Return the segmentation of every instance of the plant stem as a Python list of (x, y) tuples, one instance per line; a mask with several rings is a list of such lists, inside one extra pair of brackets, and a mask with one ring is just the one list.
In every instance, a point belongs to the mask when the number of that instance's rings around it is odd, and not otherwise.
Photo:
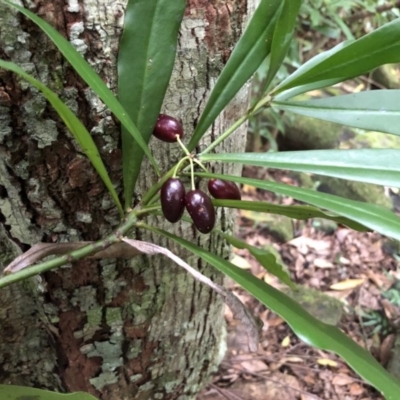
[(207, 173), (209, 173), (209, 172), (199, 160), (195, 158), (193, 158), (193, 161), (198, 165)]
[(200, 156), (208, 153), (221, 143), (223, 141), (227, 138), (241, 125), (250, 117), (250, 114), (246, 114), (240, 118), (232, 125), (202, 152), (198, 155)]
[(160, 204), (156, 204), (158, 205), (153, 205), (145, 207), (137, 211), (136, 212), (136, 216), (139, 217), (139, 216), (147, 214), (153, 211), (157, 211), (160, 210), (161, 207)]
[[(138, 211), (134, 211), (127, 215), (126, 221), (121, 225), (111, 234), (99, 241), (89, 245), (84, 246), (67, 254), (53, 258), (51, 260), (27, 267), (17, 272), (0, 277), (0, 288), (4, 287), (8, 285), (47, 271), (51, 270), (71, 262), (76, 261), (105, 249), (111, 245), (120, 241), (121, 237), (128, 233), (135, 225), (137, 221), (137, 215)], [(144, 214), (143, 209), (142, 212)]]
[(182, 142), (179, 136), (180, 135), (176, 135), (176, 138), (178, 143), (187, 157), (191, 157), (190, 153), (186, 147)]
[(246, 112), (246, 114), (241, 117), (222, 134), (212, 143), (203, 151), (198, 155), (200, 156), (208, 153), (212, 150), (223, 141), (227, 138), (247, 120), (258, 112), (262, 108), (268, 104), (271, 100), (271, 96), (269, 94), (263, 98), (251, 109)]
[(194, 172), (194, 168), (193, 161), (192, 157), (189, 158), (190, 162), (190, 166), (191, 182), (191, 189), (194, 190), (195, 190)]
[(186, 161), (191, 158), (190, 154), (189, 156), (187, 156), (183, 158), (178, 162), (174, 171), (173, 178), (175, 178), (180, 167), (182, 163)]
[[(160, 189), (167, 179), (171, 178), (176, 176), (181, 165), (185, 160), (189, 159), (192, 166), (193, 163), (192, 156), (180, 139), (180, 138), (177, 134), (176, 137), (178, 143), (182, 149), (185, 155), (185, 157), (181, 159), (178, 163), (165, 174), (161, 178), (158, 182), (151, 187), (144, 196), (141, 202), (143, 206), (148, 205), (149, 203)], [(191, 168), (193, 169), (193, 165)]]

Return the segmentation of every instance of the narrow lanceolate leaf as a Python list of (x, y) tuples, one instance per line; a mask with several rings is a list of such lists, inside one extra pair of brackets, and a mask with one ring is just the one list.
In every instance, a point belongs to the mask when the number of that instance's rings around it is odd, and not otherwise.
[(294, 97), (300, 94), (322, 88), (334, 85), (346, 79), (344, 78), (337, 78), (335, 79), (331, 79), (323, 80), (307, 84), (294, 87), (277, 94), (274, 98), (277, 101), (285, 101)]
[(96, 400), (96, 398), (88, 393), (80, 392), (73, 393), (69, 394), (63, 394), (55, 392), (33, 388), (13, 385), (0, 385), (0, 398), (3, 400)]
[(282, 184), (255, 179), (245, 178), (227, 175), (222, 175), (206, 173), (196, 173), (197, 176), (207, 178), (218, 178), (245, 184), (290, 197), (330, 211), (348, 218), (361, 224), (384, 235), (400, 240), (400, 218), (396, 215), (383, 207), (366, 203), (350, 200), (337, 196)]
[(400, 150), (392, 149), (352, 149), (350, 150), (321, 150), (299, 151), (268, 153), (245, 153), (207, 154), (199, 156), (202, 161), (215, 161), (231, 163), (237, 163), (279, 169), (285, 169), (335, 177), (345, 179), (363, 182), (396, 187), (400, 187), (400, 165), (398, 161), (400, 158)]
[(280, 92), (280, 88), (287, 82), (298, 78), (310, 70), (323, 61), (327, 59), (353, 42), (354, 41), (348, 40), (340, 43), (331, 49), (321, 53), (312, 58), (302, 65), (286, 79), (273, 89), (274, 96), (275, 100), (283, 101), (291, 98), (299, 94), (309, 91), (324, 87), (333, 85), (344, 80), (346, 78), (338, 77), (331, 79), (324, 79), (304, 85), (296, 86)]
[(293, 219), (304, 220), (311, 218), (322, 218), (334, 221), (340, 224), (345, 225), (354, 230), (361, 231), (361, 232), (368, 231), (369, 229), (358, 223), (344, 217), (331, 214), (323, 211), (315, 207), (307, 205), (295, 205), (289, 206), (273, 204), (274, 203), (251, 201), (227, 200), (214, 200), (213, 201), (214, 206), (219, 207), (225, 207), (258, 212), (283, 215)]
[[(185, 8), (186, 0), (159, 0), (151, 1), (129, 0), (126, 9), (123, 33), (121, 38), (118, 57), (118, 97), (122, 105), (138, 129), (145, 143), (149, 141), (166, 92), (172, 71), (176, 52), (178, 32)], [(144, 154), (143, 149), (137, 146), (134, 139), (129, 133), (126, 128), (122, 127), (123, 172), (126, 207), (130, 206), (134, 188), (137, 179)]]
[(317, 99), (306, 101), (274, 101), (272, 105), (282, 110), (290, 111), (299, 114), (354, 127), (368, 130), (385, 132), (397, 135), (400, 135), (400, 109), (399, 105), (400, 95), (400, 90), (374, 90), (351, 94)]
[(387, 400), (397, 400), (400, 389), (400, 383), (378, 363), (372, 355), (352, 340), (339, 329), (331, 325), (325, 324), (312, 316), (295, 301), (283, 293), (252, 275), (220, 257), (212, 253), (168, 232), (154, 228), (149, 229), (173, 240), (222, 272), (239, 284), (261, 302), (285, 320), (298, 337), (306, 343), (318, 348), (334, 352), (344, 359), (362, 378), (382, 393)]
[(301, 74), (297, 74), (296, 77), (290, 76), (283, 82), (279, 86), (275, 93), (298, 86), (329, 79), (339, 78), (343, 80), (354, 77), (367, 72), (383, 64), (400, 62), (400, 18), (389, 23), (357, 40), (352, 42), (312, 67)]
[(158, 173), (158, 167), (147, 145), (141, 136), (137, 128), (120, 103), (102, 80), (71, 44), (64, 37), (45, 21), (28, 10), (8, 0), (2, 0), (7, 4), (13, 7), (25, 15), (40, 27), (43, 31), (49, 37), (72, 66), (81, 77), (100, 98), (104, 103), (115, 115), (137, 142), (149, 158), (154, 168)]
[(270, 252), (271, 251), (264, 250), (248, 244), (234, 237), (221, 232), (220, 235), (224, 237), (226, 241), (236, 248), (243, 249), (247, 249), (254, 258), (270, 273), (275, 276), (283, 283), (287, 285), (292, 289), (296, 289), (296, 285), (291, 279), (289, 273), (285, 270), (284, 266), (277, 261), (275, 255)]
[(198, 124), (188, 145), (189, 151), (193, 150), (207, 130), (225, 107), (259, 67), (261, 63), (270, 52), (272, 39), (276, 21), (282, 4), (281, 0), (262, 0), (254, 14), (246, 30), (234, 49), (227, 63), (221, 73), (212, 91)]
[(284, 0), (277, 20), (273, 34), (270, 57), (269, 67), (266, 79), (263, 85), (262, 93), (266, 90), (278, 71), (288, 51), (292, 38), (296, 22), (296, 19), (303, 0)]
[(57, 95), (40, 82), (27, 73), (17, 65), (13, 63), (0, 60), (0, 67), (13, 72), (17, 74), (21, 77), (26, 80), (39, 90), (52, 105), (62, 119), (84, 152), (103, 181), (119, 210), (121, 217), (124, 215), (122, 207), (117, 194), (111, 181), (95, 144), (91, 136), (85, 127), (77, 117), (72, 112), (60, 99)]

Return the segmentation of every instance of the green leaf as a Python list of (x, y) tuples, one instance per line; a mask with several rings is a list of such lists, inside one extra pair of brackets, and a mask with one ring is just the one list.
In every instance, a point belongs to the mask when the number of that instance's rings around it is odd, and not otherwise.
[(30, 83), (41, 92), (54, 108), (62, 119), (84, 152), (103, 181), (119, 210), (121, 218), (123, 217), (124, 213), (117, 194), (111, 181), (95, 144), (91, 136), (79, 119), (75, 116), (69, 108), (61, 101), (57, 95), (40, 82), (27, 73), (17, 65), (13, 63), (0, 60), (0, 67), (15, 73)]
[(199, 155), (200, 161), (214, 161), (230, 163), (237, 163), (279, 169), (284, 169), (312, 173), (363, 182), (396, 187), (400, 187), (400, 167), (398, 160), (400, 157), (400, 150), (392, 149), (353, 149), (349, 150), (319, 150), (297, 151), (270, 153), (239, 153), (209, 154)]
[(102, 80), (71, 44), (64, 37), (45, 21), (28, 10), (8, 0), (2, 0), (7, 4), (13, 7), (25, 15), (40, 27), (49, 37), (72, 66), (81, 77), (100, 98), (104, 103), (115, 115), (133, 137), (146, 154), (158, 174), (159, 172), (157, 165), (147, 145), (141, 136), (138, 130), (120, 103)]
[(281, 83), (275, 93), (297, 86), (304, 85), (324, 80), (339, 78), (343, 80), (354, 77), (367, 72), (383, 64), (400, 62), (400, 18), (389, 23), (357, 40), (352, 42), (312, 67), (301, 74), (297, 74), (295, 78), (289, 76), (285, 81)]
[[(159, 114), (172, 71), (175, 59), (178, 33), (187, 0), (161, 0), (151, 1), (129, 0), (125, 13), (124, 29), (120, 42), (118, 61), (118, 99), (138, 129), (145, 143), (149, 142), (155, 123)], [(138, 177), (144, 154), (143, 149), (137, 146), (134, 139), (129, 133), (126, 128), (122, 127), (123, 172), (126, 208), (130, 206), (136, 181)]]
[(290, 111), (298, 114), (333, 122), (358, 128), (366, 129), (372, 131), (380, 131), (400, 135), (400, 109), (399, 104), (400, 90), (374, 90), (351, 94), (317, 99), (306, 101), (273, 101), (272, 105), (282, 110)]
[(283, 101), (291, 98), (299, 94), (309, 91), (324, 87), (333, 85), (346, 79), (344, 77), (339, 77), (332, 79), (323, 79), (319, 81), (304, 85), (296, 86), (280, 92), (281, 86), (285, 85), (295, 79), (312, 69), (320, 63), (347, 46), (354, 41), (349, 41), (349, 40), (338, 44), (333, 48), (317, 55), (302, 65), (294, 72), (277, 86), (273, 90), (273, 94), (277, 93), (274, 97), (275, 100)]
[(3, 400), (96, 400), (95, 397), (87, 393), (82, 392), (78, 392), (69, 394), (64, 394), (43, 390), (27, 387), (11, 385), (0, 385), (0, 398)]
[(235, 47), (227, 63), (223, 69), (214, 87), (190, 141), (187, 147), (191, 151), (194, 149), (202, 137), (220, 113), (258, 68), (270, 51), (273, 33), (279, 10), (282, 5), (281, 0), (262, 0), (254, 14), (246, 30)]
[(260, 93), (264, 93), (275, 76), (279, 69), (287, 53), (291, 43), (298, 13), (303, 0), (284, 0), (283, 5), (280, 9), (279, 15), (273, 34), (269, 66), (268, 73)]
[(296, 290), (296, 285), (291, 279), (289, 273), (285, 269), (281, 263), (277, 262), (275, 255), (269, 251), (257, 248), (246, 243), (232, 236), (226, 234), (222, 232), (218, 233), (225, 238), (225, 240), (233, 246), (239, 249), (247, 249), (254, 258), (269, 272), (276, 277), (282, 282), (291, 288)]
[(384, 208), (379, 206), (361, 202), (345, 199), (341, 197), (315, 191), (272, 182), (267, 182), (262, 180), (238, 177), (234, 176), (205, 173), (196, 173), (196, 176), (207, 178), (217, 178), (245, 184), (293, 198), (333, 212), (346, 217), (382, 234), (400, 240), (400, 218), (395, 214)]
[(216, 268), (239, 284), (252, 295), (285, 320), (298, 337), (306, 343), (321, 349), (334, 352), (344, 359), (364, 380), (368, 382), (383, 394), (387, 400), (397, 400), (400, 389), (400, 383), (382, 367), (372, 355), (343, 333), (340, 329), (322, 322), (312, 316), (297, 303), (288, 296), (231, 263), (187, 241), (168, 232), (155, 228), (147, 227), (152, 231), (169, 238), (179, 244)]
[(294, 97), (300, 94), (322, 88), (334, 85), (345, 80), (345, 78), (337, 78), (335, 79), (331, 79), (323, 80), (304, 85), (297, 86), (284, 91), (284, 92), (278, 94), (273, 98), (277, 101), (285, 101)]
[(226, 200), (218, 200), (214, 199), (213, 202), (214, 206), (219, 207), (225, 207), (267, 213), (283, 215), (293, 219), (304, 220), (311, 218), (322, 218), (334, 221), (347, 226), (352, 229), (363, 232), (369, 230), (369, 229), (347, 218), (327, 213), (315, 207), (307, 205), (291, 205), (293, 206), (277, 205), (272, 203), (252, 201)]

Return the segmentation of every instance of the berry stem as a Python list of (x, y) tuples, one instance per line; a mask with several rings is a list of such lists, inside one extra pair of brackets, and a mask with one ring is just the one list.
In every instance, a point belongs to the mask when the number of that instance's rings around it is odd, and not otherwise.
[(191, 159), (191, 157), (192, 156), (188, 155), (187, 156), (181, 159), (177, 164), (172, 177), (175, 178), (176, 178), (176, 176), (179, 170), (181, 165), (186, 161), (189, 159)]
[(190, 163), (191, 177), (191, 186), (192, 190), (195, 190), (194, 176), (194, 172), (193, 157), (185, 146), (182, 142), (179, 136), (180, 135), (176, 135), (176, 139), (186, 156), (186, 157), (181, 160), (178, 164), (176, 170), (175, 168), (174, 177), (178, 169), (178, 167), (184, 160), (189, 159)]
[(190, 153), (186, 147), (182, 142), (179, 136), (180, 135), (176, 135), (176, 138), (178, 143), (187, 157), (191, 157)]
[(190, 170), (191, 176), (191, 189), (193, 190), (197, 189), (195, 188), (194, 175), (194, 171), (193, 158), (191, 157), (189, 158), (190, 162), (190, 166), (191, 172)]
[(199, 160), (195, 158), (193, 158), (193, 161), (198, 165), (207, 173), (209, 173), (209, 172)]

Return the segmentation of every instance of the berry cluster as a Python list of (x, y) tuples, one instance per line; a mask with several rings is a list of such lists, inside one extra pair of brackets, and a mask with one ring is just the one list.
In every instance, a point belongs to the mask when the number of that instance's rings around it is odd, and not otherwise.
[[(166, 219), (172, 223), (178, 222), (182, 217), (185, 207), (191, 217), (196, 228), (202, 233), (207, 234), (212, 230), (215, 224), (215, 209), (209, 196), (204, 192), (198, 189), (193, 188), (187, 194), (183, 184), (179, 178), (174, 177), (168, 179), (163, 185), (161, 189), (161, 203), (162, 211)], [(174, 118), (164, 114), (160, 114), (153, 132), (154, 136), (163, 141), (171, 143), (175, 142), (183, 136), (183, 129), (181, 123)], [(208, 190), (213, 198), (220, 199), (241, 200), (241, 194), (238, 187), (232, 182), (226, 181), (219, 179), (210, 179), (208, 182)]]

